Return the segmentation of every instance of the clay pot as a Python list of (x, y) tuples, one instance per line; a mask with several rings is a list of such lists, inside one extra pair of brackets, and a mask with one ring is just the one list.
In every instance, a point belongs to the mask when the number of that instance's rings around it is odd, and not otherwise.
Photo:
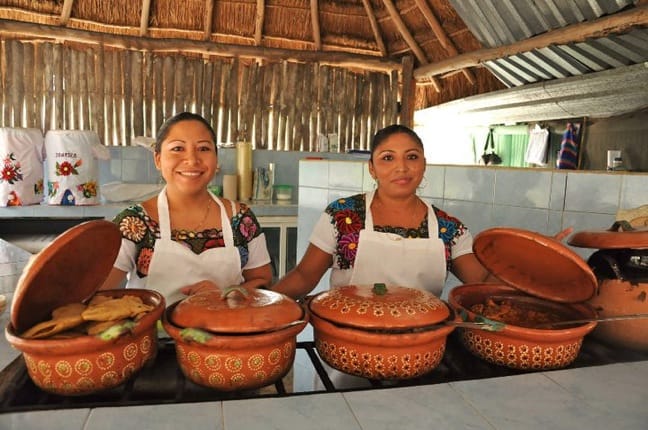
[[(488, 298), (496, 295), (519, 296), (537, 299), (560, 314), (565, 315), (566, 320), (596, 317), (595, 309), (585, 303), (593, 294), (596, 286), (596, 278), (584, 260), (566, 246), (552, 238), (522, 229), (510, 228), (495, 228), (482, 231), (474, 238), (473, 249), (476, 256), (488, 270), (502, 280), (503, 284), (489, 283), (469, 284), (456, 287), (449, 292), (448, 302), (464, 320), (475, 321), (479, 316), (470, 310), (473, 305), (485, 302)], [(493, 332), (470, 328), (459, 328), (459, 336), (464, 346), (475, 355), (489, 362), (517, 369), (555, 369), (565, 367), (574, 361), (578, 354), (584, 337), (597, 326), (595, 321), (568, 328), (536, 329), (506, 324), (501, 331)]]
[(67, 339), (26, 339), (17, 335), (11, 324), (5, 330), (6, 338), (11, 345), (23, 353), (28, 373), (35, 385), (47, 392), (68, 396), (90, 394), (119, 386), (141, 369), (148, 362), (155, 358), (157, 350), (157, 321), (161, 316), (164, 309), (164, 298), (153, 290), (121, 289), (119, 290), (104, 290), (96, 294), (118, 298), (126, 294), (140, 297), (145, 304), (155, 306), (154, 310), (147, 313), (128, 334), (123, 335), (114, 341), (103, 340), (96, 336), (84, 336)]
[[(598, 311), (599, 316), (604, 317), (640, 313), (648, 313), (648, 282), (640, 283), (634, 283), (624, 280), (609, 279), (601, 281), (597, 293), (588, 303)], [(597, 338), (621, 347), (639, 350), (648, 351), (648, 319), (635, 319), (637, 320), (615, 321), (607, 322), (599, 324), (593, 333)]]
[(450, 317), (450, 311), (440, 299), (427, 291), (397, 286), (386, 286), (386, 292), (376, 294), (372, 285), (350, 285), (333, 288), (317, 295), (308, 302), (310, 310), (316, 348), (321, 358), (332, 367), (344, 373), (379, 380), (415, 378), (431, 371), (438, 366), (444, 354), (447, 336), (455, 327), (435, 323), (441, 323)]
[(297, 334), (302, 331), (308, 321), (308, 316), (301, 306), (286, 296), (272, 291), (260, 290), (229, 289), (217, 290), (196, 294), (169, 306), (163, 316), (163, 327), (175, 342), (178, 363), (185, 376), (196, 384), (222, 391), (229, 391), (255, 389), (271, 384), (282, 378), (290, 370), (295, 358)]
[[(458, 333), (463, 345), (473, 354), (491, 363), (516, 369), (531, 370), (541, 370), (562, 368), (572, 363), (576, 358), (580, 350), (584, 336), (591, 332), (596, 325), (595, 321), (568, 328), (535, 329), (506, 324), (501, 331), (495, 332), (469, 328), (460, 328)], [(483, 303), (490, 297), (495, 295), (518, 296), (527, 297), (514, 287), (490, 283), (457, 286), (449, 292), (448, 302), (466, 321), (476, 321), (479, 316), (470, 310), (473, 305)], [(570, 315), (571, 319), (596, 317), (594, 309), (583, 303), (568, 304), (549, 302), (558, 310)]]
[(165, 307), (164, 298), (156, 291), (135, 289), (105, 290), (95, 294), (113, 296), (133, 295), (140, 297), (145, 304), (151, 305), (155, 308), (138, 321), (130, 332), (122, 335), (115, 340), (107, 341), (95, 336), (85, 336), (63, 339), (26, 339), (19, 336), (28, 328), (51, 317), (51, 311), (66, 304), (87, 302), (101, 285), (111, 270), (121, 242), (121, 235), (117, 226), (110, 221), (96, 220), (82, 223), (64, 232), (32, 259), (24, 269), (16, 287), (11, 310), (11, 321), (5, 329), (5, 336), (10, 344), (23, 353), (29, 376), (38, 387), (47, 392), (62, 395), (84, 395), (116, 387), (126, 381), (157, 354), (157, 322)]
[[(627, 214), (628, 225), (617, 223), (609, 230), (587, 231), (577, 232), (570, 238), (569, 243), (574, 246), (600, 249), (591, 255), (588, 261), (598, 279), (598, 287), (595, 294), (588, 302), (604, 317), (640, 313), (648, 313), (648, 244), (648, 228), (646, 224), (648, 206), (643, 206), (637, 211), (630, 210)], [(630, 320), (600, 323), (592, 335), (612, 345), (639, 350), (648, 351), (648, 319)]]

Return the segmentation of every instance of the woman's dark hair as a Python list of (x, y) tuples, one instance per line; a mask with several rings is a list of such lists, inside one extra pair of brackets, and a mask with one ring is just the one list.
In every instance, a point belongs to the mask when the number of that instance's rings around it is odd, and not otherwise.
[(216, 134), (211, 125), (205, 118), (198, 114), (190, 112), (182, 112), (173, 116), (165, 121), (158, 130), (156, 137), (154, 149), (157, 154), (161, 151), (161, 145), (168, 135), (172, 126), (180, 122), (193, 120), (201, 122), (209, 131), (216, 149)]
[(370, 145), (370, 149), (371, 155), (370, 159), (373, 159), (373, 155), (376, 150), (386, 139), (395, 134), (402, 133), (409, 135), (416, 143), (418, 145), (423, 149), (424, 146), (422, 141), (416, 132), (406, 126), (399, 124), (392, 124), (378, 131), (373, 137)]

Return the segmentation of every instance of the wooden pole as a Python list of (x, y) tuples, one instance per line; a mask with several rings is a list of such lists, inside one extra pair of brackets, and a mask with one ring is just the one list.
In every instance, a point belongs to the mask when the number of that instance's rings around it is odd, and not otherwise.
[(403, 58), (402, 63), (403, 67), (402, 78), (401, 110), (400, 115), (400, 123), (409, 127), (413, 127), (414, 121), (415, 91), (415, 82), (413, 78), (413, 59), (410, 55)]
[(627, 11), (608, 16), (589, 22), (579, 23), (558, 29), (505, 46), (483, 49), (463, 54), (444, 60), (418, 67), (414, 72), (414, 79), (419, 80), (424, 80), (434, 76), (470, 67), (478, 66), (484, 62), (507, 57), (529, 51), (546, 47), (550, 45), (558, 45), (583, 41), (590, 38), (604, 37), (610, 34), (626, 32), (636, 27), (648, 25), (648, 4)]

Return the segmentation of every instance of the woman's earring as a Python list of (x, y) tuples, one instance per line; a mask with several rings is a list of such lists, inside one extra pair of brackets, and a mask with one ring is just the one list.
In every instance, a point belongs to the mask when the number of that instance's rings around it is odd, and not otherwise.
[(375, 191), (378, 187), (378, 179), (376, 178), (374, 178), (373, 188)]

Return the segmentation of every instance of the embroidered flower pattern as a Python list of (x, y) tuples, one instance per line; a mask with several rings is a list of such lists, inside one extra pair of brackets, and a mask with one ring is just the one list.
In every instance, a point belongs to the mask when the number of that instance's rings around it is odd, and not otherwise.
[(8, 153), (3, 160), (3, 163), (0, 181), (8, 182), (10, 184), (14, 184), (15, 182), (23, 180), (23, 175), (21, 171), (21, 166), (20, 162), (16, 160), (14, 153)]
[(61, 176), (78, 175), (78, 170), (76, 169), (82, 165), (82, 159), (78, 159), (73, 165), (69, 161), (65, 161), (61, 163), (56, 162), (55, 167), (55, 173), (57, 176)]
[(96, 197), (97, 193), (97, 185), (96, 181), (90, 181), (85, 183), (77, 185), (77, 190), (83, 193), (84, 197), (89, 198)]
[(39, 179), (34, 185), (34, 192), (36, 195), (41, 194), (43, 194), (44, 188), (44, 183), (42, 179)]
[[(147, 276), (149, 268), (154, 252), (155, 241), (161, 237), (158, 223), (148, 216), (141, 205), (135, 205), (126, 209), (115, 217), (114, 221), (119, 227), (123, 238), (128, 239), (136, 244), (136, 268), (138, 276), (142, 278)], [(262, 231), (257, 219), (247, 206), (242, 204), (240, 211), (232, 218), (232, 229), (234, 236), (234, 245), (238, 248), (241, 259), (241, 267), (246, 266), (249, 256), (248, 243), (260, 235)], [(171, 238), (185, 246), (197, 255), (207, 249), (225, 247), (222, 230), (216, 229), (208, 229), (200, 232), (181, 230), (172, 230)]]
[[(328, 205), (325, 211), (331, 216), (331, 222), (334, 226), (337, 239), (336, 261), (340, 269), (348, 269), (353, 267), (358, 248), (359, 232), (364, 228), (365, 214), (365, 194), (358, 194), (350, 197), (338, 199)], [(458, 237), (465, 233), (466, 227), (456, 218), (452, 217), (440, 209), (433, 207), (438, 223), (439, 228), (438, 235), (443, 241), (445, 248), (446, 263), (449, 270), (451, 263), (451, 248), (456, 242)], [(394, 233), (406, 238), (429, 238), (427, 215), (418, 229), (389, 226), (374, 226), (374, 230), (379, 232)]]

